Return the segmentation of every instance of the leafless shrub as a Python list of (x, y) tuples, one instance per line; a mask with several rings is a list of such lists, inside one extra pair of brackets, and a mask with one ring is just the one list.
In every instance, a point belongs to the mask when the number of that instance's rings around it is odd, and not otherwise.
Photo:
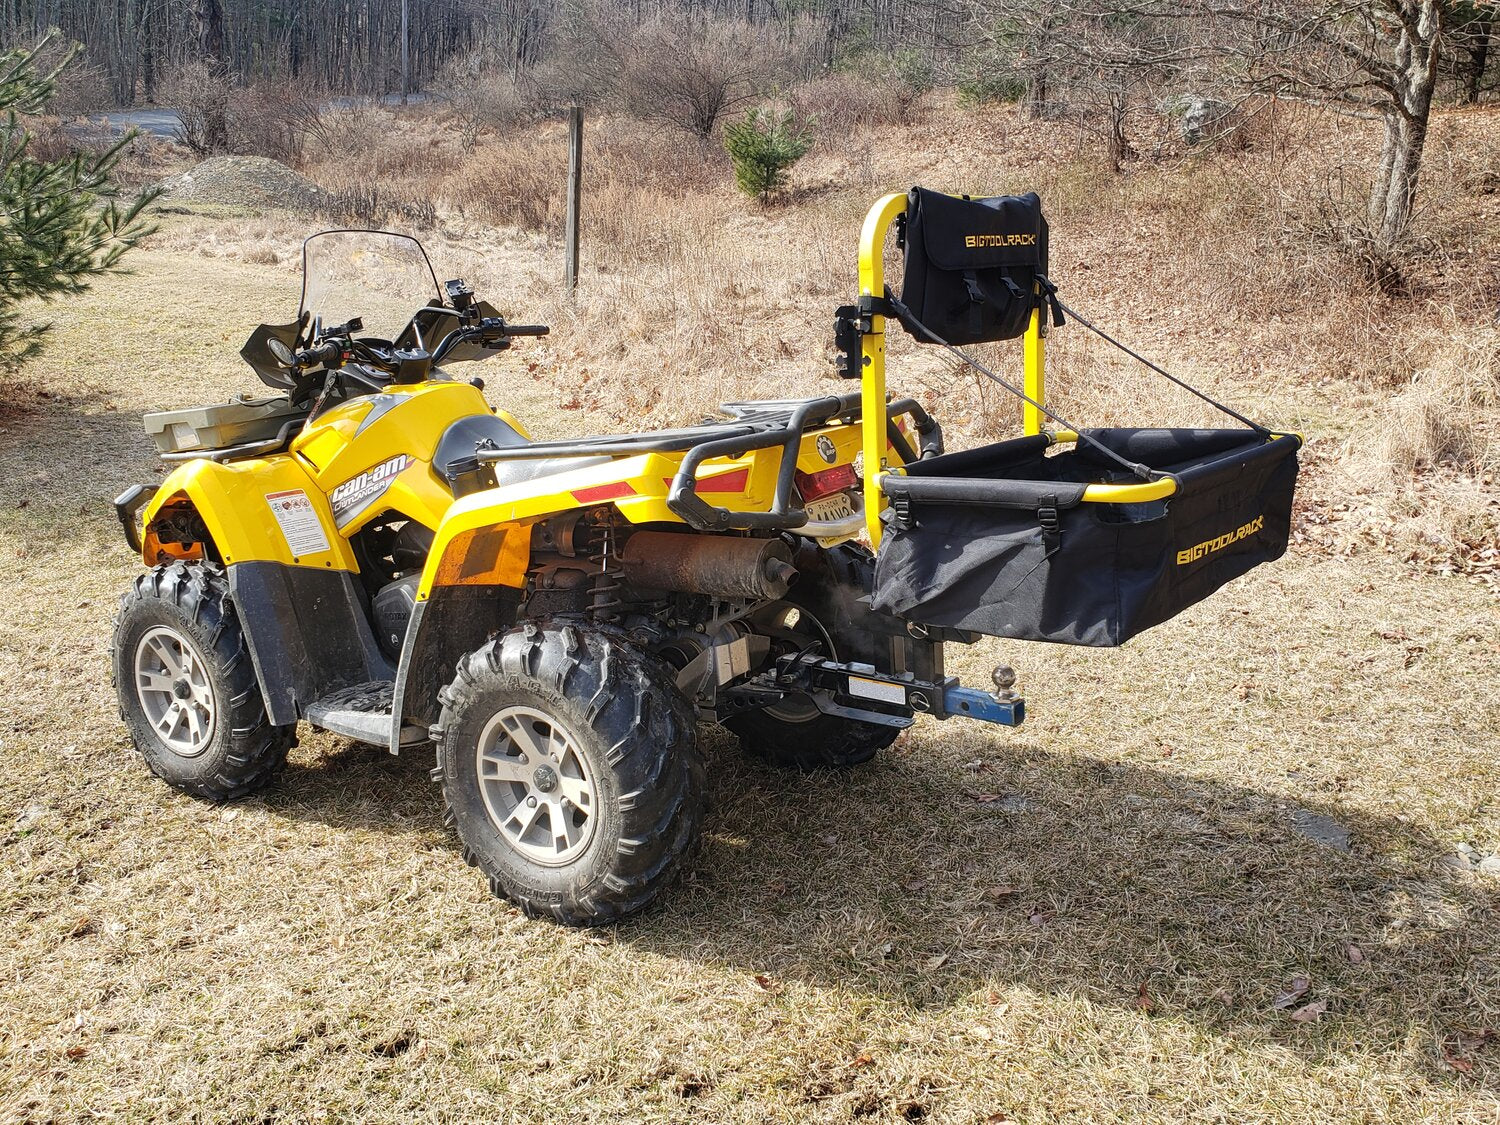
[(437, 227), (438, 217), (435, 203), (429, 199), (399, 198), (375, 183), (366, 181), (333, 193), (323, 213), (338, 222), (359, 226), (378, 227), (393, 225), (421, 229), (431, 229)]
[(588, 133), (585, 150), (585, 176), (592, 187), (608, 180), (649, 186), (670, 198), (680, 198), (694, 192), (709, 192), (727, 180), (730, 174), (729, 162), (722, 147), (678, 130), (655, 128), (625, 119), (609, 119)]
[(483, 148), (471, 155), (446, 181), (441, 191), (445, 202), (466, 216), (491, 224), (552, 233), (561, 223), (566, 171), (566, 146), (558, 140), (532, 137), (509, 144)]
[(912, 123), (924, 89), (892, 72), (871, 72), (862, 68), (858, 71), (838, 71), (797, 85), (788, 93), (788, 100), (801, 119), (811, 122), (825, 143), (832, 143), (856, 130)]
[(389, 135), (394, 115), (388, 110), (367, 99), (348, 99), (335, 107), (321, 109), (315, 120), (309, 122), (308, 141), (322, 157), (332, 160), (349, 159), (364, 156), (380, 139)]
[(24, 124), (28, 137), (28, 154), (36, 160), (50, 162), (66, 159), (80, 149), (78, 138), (69, 134), (60, 118), (50, 115), (24, 118)]
[(320, 129), (320, 113), (317, 100), (294, 82), (261, 83), (233, 91), (228, 101), (228, 118), (231, 150), (237, 153), (266, 156), (292, 166), (302, 166), (307, 140)]
[(520, 120), (526, 113), (525, 101), (512, 74), (502, 66), (492, 51), (483, 46), (453, 56), (443, 65), (432, 90), (450, 112), (464, 151), (473, 153), (482, 131), (488, 128), (502, 127)]
[(108, 73), (104, 68), (77, 56), (65, 67), (56, 80), (56, 91), (49, 105), (49, 111), (63, 118), (84, 116), (104, 112), (116, 103), (116, 93)]
[(1500, 435), (1489, 430), (1484, 423), (1500, 406), (1500, 338), (1492, 327), (1452, 338), (1434, 354), (1431, 364), (1413, 375), (1408, 383), (1387, 405), (1381, 445), (1382, 460), (1394, 477), (1403, 478), (1425, 468), (1447, 467), (1475, 474), (1500, 470)]
[(194, 152), (203, 155), (220, 149), (220, 140), (228, 120), (231, 92), (229, 84), (204, 62), (195, 61), (184, 64), (167, 76), (160, 86), (158, 95), (162, 103), (176, 108), (180, 121), (176, 138)]
[(430, 182), (447, 174), (457, 166), (456, 152), (450, 147), (443, 146), (438, 137), (417, 135), (392, 135), (372, 144), (368, 150), (366, 167), (381, 183), (403, 181), (414, 185), (424, 181)]
[(663, 123), (707, 139), (724, 116), (742, 108), (780, 83), (806, 75), (823, 48), (810, 22), (759, 23), (713, 15), (665, 1), (644, 12), (639, 19), (624, 8), (599, 3), (583, 4), (574, 10), (546, 67), (537, 74), (537, 82), (557, 100), (586, 104), (612, 103), (638, 119)]

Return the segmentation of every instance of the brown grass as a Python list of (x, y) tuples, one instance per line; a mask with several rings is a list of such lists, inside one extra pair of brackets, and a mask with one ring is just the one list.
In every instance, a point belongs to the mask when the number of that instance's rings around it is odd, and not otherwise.
[[(7, 481), (0, 609), (0, 906), (12, 924), (0, 958), (0, 1120), (294, 1120), (903, 1121), (1489, 1121), (1500, 1093), (1499, 882), (1443, 866), (1457, 844), (1499, 852), (1500, 624), (1492, 591), (1439, 572), (1495, 544), (1493, 523), (1467, 532), (1460, 496), (1494, 513), (1495, 340), (1459, 293), (1478, 268), (1463, 257), (1442, 310), (1368, 302), (1341, 279), (1297, 276), (1288, 293), (1249, 283), (1278, 273), (1276, 241), (1255, 231), (1254, 153), (1101, 181), (1088, 159), (1044, 158), (1024, 125), (985, 114), (955, 115), (941, 150), (877, 127), (869, 172), (882, 189), (919, 181), (983, 189), (1041, 185), (1054, 224), (1054, 270), (1081, 308), (1238, 404), (1310, 437), (1293, 552), (1118, 652), (988, 643), (952, 650), (952, 671), (978, 683), (999, 658), (1019, 667), (1033, 712), (1021, 732), (922, 721), (871, 768), (804, 779), (761, 772), (707, 731), (713, 805), (703, 857), (658, 911), (614, 931), (583, 935), (528, 921), (488, 896), (445, 829), (422, 755), (397, 759), (308, 731), (276, 790), (228, 810), (195, 803), (155, 784), (129, 749), (106, 678), (110, 614), (137, 565), (119, 541), (108, 498), (160, 471), (137, 421), (140, 411), (253, 390), (233, 353), (254, 322), (291, 313), (297, 223), (177, 217), (124, 277), (60, 309), (50, 351), (0, 398), (0, 461)], [(851, 289), (854, 236), (869, 194), (852, 163), (811, 157), (798, 204), (750, 212), (722, 180), (687, 189), (629, 174), (620, 155), (590, 191), (583, 288), (567, 299), (551, 230), (498, 230), (450, 211), (428, 245), (442, 275), (464, 274), (517, 318), (551, 320), (555, 336), (487, 364), (488, 393), (546, 436), (693, 417), (724, 396), (829, 392), (828, 316)], [(1052, 341), (1054, 401), (1086, 420), (1208, 420), (1194, 403), (1134, 373), (1071, 327)], [(892, 387), (924, 396), (960, 444), (1009, 430), (1015, 410), (989, 388), (893, 335)], [(1352, 833), (1348, 852), (1314, 843), (1295, 828), (1307, 813), (1329, 815)], [(1326, 1013), (1299, 1023), (1274, 1001), (1299, 976)], [(1397, 524), (1447, 537), (1421, 555)]]

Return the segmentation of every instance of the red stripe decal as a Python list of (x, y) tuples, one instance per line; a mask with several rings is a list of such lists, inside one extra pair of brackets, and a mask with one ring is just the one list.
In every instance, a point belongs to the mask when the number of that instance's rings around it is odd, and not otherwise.
[(580, 503), (592, 503), (637, 495), (636, 491), (630, 483), (622, 481), (572, 490), (573, 497)]
[[(749, 470), (746, 466), (742, 468), (699, 480), (696, 489), (697, 493), (741, 493), (747, 488)], [(673, 478), (664, 478), (669, 487)]]

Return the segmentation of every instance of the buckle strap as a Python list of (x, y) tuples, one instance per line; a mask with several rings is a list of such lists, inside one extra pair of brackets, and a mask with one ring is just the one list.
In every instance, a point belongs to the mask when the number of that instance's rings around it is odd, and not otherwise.
[(1040, 302), (1050, 308), (1053, 327), (1063, 327), (1066, 322), (1063, 311), (1063, 307), (1057, 295), (1058, 291), (1058, 286), (1046, 276), (1038, 273), (1036, 279), (1040, 292)]

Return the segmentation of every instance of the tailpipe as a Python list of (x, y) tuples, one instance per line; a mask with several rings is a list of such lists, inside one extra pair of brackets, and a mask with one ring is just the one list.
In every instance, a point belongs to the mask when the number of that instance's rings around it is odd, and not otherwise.
[(788, 547), (780, 539), (756, 539), (643, 531), (630, 535), (621, 557), (622, 574), (630, 584), (651, 589), (700, 594), (732, 599), (775, 600), (783, 598), (798, 576)]

